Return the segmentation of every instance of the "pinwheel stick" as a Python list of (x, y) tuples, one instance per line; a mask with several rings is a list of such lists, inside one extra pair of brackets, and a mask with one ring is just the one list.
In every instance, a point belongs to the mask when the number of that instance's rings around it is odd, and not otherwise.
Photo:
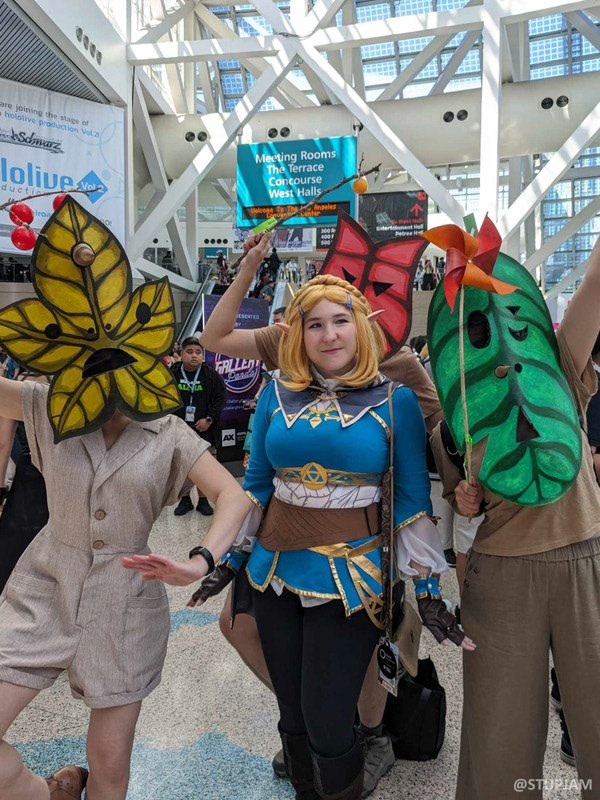
[(258, 225), (253, 231), (254, 234), (270, 232), (290, 218), (301, 215), (319, 202), (325, 196), (338, 189), (359, 177), (363, 177), (373, 173), (380, 172), (381, 162), (368, 170), (364, 171), (359, 166), (359, 170), (351, 176), (345, 178), (334, 186), (326, 188), (315, 198), (300, 208), (288, 213), (279, 219), (271, 218), (266, 220)]
[(460, 288), (459, 311), (459, 350), (461, 393), (461, 398), (463, 414), (463, 421), (465, 437), (465, 457), (464, 461), (465, 475), (467, 482), (472, 485), (472, 439), (470, 433), (466, 389), (465, 355), (464, 342), (464, 302), (465, 288), (462, 284)]

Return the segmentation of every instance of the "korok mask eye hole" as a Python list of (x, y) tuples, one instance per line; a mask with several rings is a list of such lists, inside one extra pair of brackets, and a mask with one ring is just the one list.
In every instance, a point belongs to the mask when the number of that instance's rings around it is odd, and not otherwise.
[(474, 311), (469, 316), (467, 324), (467, 330), (470, 342), (476, 349), (482, 349), (488, 346), (491, 340), (491, 329), (486, 315), (480, 311)]

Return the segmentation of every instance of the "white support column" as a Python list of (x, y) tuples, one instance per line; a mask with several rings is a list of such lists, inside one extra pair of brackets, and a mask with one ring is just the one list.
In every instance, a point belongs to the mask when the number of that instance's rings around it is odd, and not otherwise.
[(548, 258), (563, 244), (574, 235), (591, 219), (600, 211), (600, 196), (592, 200), (565, 225), (559, 232), (549, 239), (525, 261), (524, 266), (531, 272)]
[[(509, 174), (508, 178), (509, 194), (509, 205), (513, 203), (519, 196), (522, 188), (521, 161), (521, 157), (514, 157), (509, 160)], [(516, 260), (520, 262), (520, 228), (517, 228), (510, 237), (503, 239), (502, 251)]]
[(448, 216), (457, 224), (462, 224), (464, 209), (444, 188), (436, 178), (404, 144), (381, 118), (373, 112), (357, 93), (343, 79), (340, 74), (334, 71), (322, 55), (316, 49), (306, 42), (298, 42), (298, 53), (311, 67), (321, 75), (323, 81), (364, 126), (387, 150), (398, 163), (405, 168)]
[(535, 207), (551, 188), (563, 175), (600, 130), (600, 104), (594, 108), (553, 156), (535, 178), (525, 189), (517, 200), (511, 205), (498, 224), (498, 229), (503, 237), (507, 237)]
[(578, 266), (557, 284), (548, 291), (545, 295), (546, 302), (555, 298), (561, 293), (566, 290), (569, 286), (573, 285), (575, 281), (584, 275), (587, 267), (587, 261)]
[(137, 231), (130, 244), (130, 248), (133, 258), (139, 257), (154, 231), (174, 215), (193, 189), (200, 183), (234, 140), (239, 128), (243, 127), (257, 112), (266, 99), (293, 66), (297, 47), (297, 42), (287, 41), (280, 44), (281, 51), (278, 57), (272, 59), (270, 64), (244, 98), (240, 100), (223, 124), (220, 132), (216, 133), (202, 149), (178, 179), (172, 182), (162, 200)]
[(125, 187), (124, 191), (125, 199), (125, 249), (127, 249), (127, 244), (134, 233), (136, 214), (136, 203), (134, 173), (133, 123), (133, 115), (132, 104), (128, 104), (125, 109), (124, 143), (125, 165), (124, 173), (125, 177)]
[(482, 72), (480, 162), (480, 210), (482, 214), (488, 213), (492, 220), (496, 220), (498, 216), (499, 145), (501, 85), (501, 24), (494, 3), (484, 0), (482, 40)]
[[(138, 137), (156, 193), (149, 204), (151, 209), (144, 214), (142, 220), (138, 221), (136, 234), (132, 233), (129, 243), (133, 241), (139, 230), (164, 199), (168, 188), (168, 182), (146, 104), (144, 94), (140, 83), (136, 80), (133, 87), (133, 98), (132, 109), (133, 119)], [(167, 225), (167, 231), (170, 238), (175, 258), (184, 277), (193, 280), (195, 262), (190, 257), (190, 253), (184, 244), (184, 234), (175, 210), (175, 214), (162, 223)]]
[(186, 219), (185, 234), (186, 232), (186, 249), (192, 263), (192, 275), (194, 280), (197, 279), (196, 268), (198, 257), (198, 188), (196, 187), (190, 194), (185, 203)]
[[(195, 114), (197, 105), (196, 90), (196, 64), (193, 62), (186, 62), (183, 67), (183, 79), (185, 99), (188, 114)], [(193, 11), (183, 19), (184, 34), (185, 40), (194, 40), (196, 37), (196, 18)]]

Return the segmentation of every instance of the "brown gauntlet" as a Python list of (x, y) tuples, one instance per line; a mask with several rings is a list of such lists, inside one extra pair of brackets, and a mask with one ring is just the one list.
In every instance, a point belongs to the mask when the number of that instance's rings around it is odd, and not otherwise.
[(235, 577), (238, 572), (232, 567), (225, 564), (218, 564), (215, 568), (202, 582), (199, 588), (193, 594), (191, 600), (195, 603), (204, 602), (209, 598), (217, 595), (227, 587)]
[(460, 647), (465, 637), (465, 634), (459, 625), (455, 617), (448, 609), (445, 603), (442, 599), (432, 599), (430, 596), (417, 600), (419, 613), (424, 625), (432, 634), (438, 643), (448, 639)]

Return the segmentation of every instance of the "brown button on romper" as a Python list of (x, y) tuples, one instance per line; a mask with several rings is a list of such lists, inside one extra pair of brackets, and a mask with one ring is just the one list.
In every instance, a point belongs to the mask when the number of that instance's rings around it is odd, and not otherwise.
[(112, 707), (142, 700), (159, 684), (166, 650), (169, 627), (168, 600), (162, 582), (144, 582), (140, 574), (123, 569), (121, 561), (124, 555), (149, 553), (148, 534), (164, 506), (175, 502), (186, 485), (188, 472), (210, 445), (173, 415), (142, 423), (131, 422), (107, 452), (101, 430), (55, 444), (47, 413), (48, 386), (27, 381), (23, 385), (23, 415), (33, 463), (45, 475), (50, 520), (20, 559), (0, 598), (0, 680), (37, 689), (49, 688), (63, 670), (67, 670), (73, 695), (92, 708)]

